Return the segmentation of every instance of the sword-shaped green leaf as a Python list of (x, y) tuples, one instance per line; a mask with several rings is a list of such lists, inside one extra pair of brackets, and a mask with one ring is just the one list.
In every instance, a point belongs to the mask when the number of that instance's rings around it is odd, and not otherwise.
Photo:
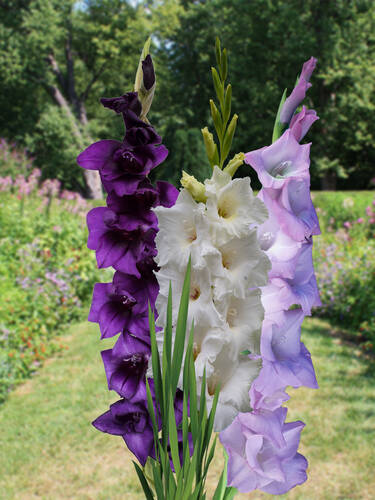
[(154, 500), (154, 497), (142, 470), (141, 469), (135, 461), (133, 461), (134, 466), (139, 479), (144, 492), (147, 500)]
[(282, 97), (280, 101), (276, 117), (273, 130), (272, 139), (272, 143), (276, 141), (282, 134), (286, 127), (286, 125), (281, 123), (280, 121), (280, 117), (283, 106), (285, 102), (286, 98), (287, 89), (285, 89), (283, 93)]

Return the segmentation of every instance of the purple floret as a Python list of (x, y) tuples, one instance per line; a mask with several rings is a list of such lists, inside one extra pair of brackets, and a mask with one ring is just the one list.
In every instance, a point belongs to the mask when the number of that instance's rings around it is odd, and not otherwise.
[(280, 122), (286, 124), (290, 122), (293, 115), (295, 111), (300, 104), (306, 96), (306, 92), (311, 86), (309, 81), (314, 70), (316, 65), (317, 60), (313, 56), (309, 60), (304, 63), (301, 73), (300, 77), (297, 84), (288, 98), (286, 99), (281, 111), (280, 118)]
[(145, 377), (148, 366), (148, 361), (150, 357), (150, 347), (147, 342), (128, 333), (123, 333), (120, 336), (113, 349), (102, 351), (102, 357), (108, 383), (109, 390), (114, 390), (121, 396), (135, 403), (147, 400)]
[[(154, 168), (166, 159), (169, 151), (162, 145), (158, 146), (150, 145), (134, 145), (129, 142), (124, 141), (123, 143), (113, 140), (102, 140), (91, 145), (78, 156), (77, 161), (80, 166), (87, 169), (98, 170), (100, 174), (103, 184), (107, 192), (115, 191), (118, 196), (129, 195), (134, 194), (139, 185), (150, 172)], [(144, 132), (138, 133), (143, 136)], [(138, 119), (134, 113), (132, 114)]]
[(279, 408), (273, 412), (265, 410), (239, 414), (230, 426), (220, 433), (220, 439), (228, 454), (228, 485), (235, 487), (241, 492), (247, 493), (255, 489), (259, 489), (265, 492), (277, 495), (284, 494), (298, 484), (302, 484), (307, 479), (306, 470), (308, 465), (306, 459), (297, 452), (301, 431), (305, 424), (300, 421), (285, 423), (287, 408)]
[(154, 440), (151, 419), (148, 412), (147, 405), (145, 403), (132, 403), (124, 399), (122, 399), (109, 406), (110, 410), (98, 417), (92, 424), (100, 431), (114, 435), (122, 436), (130, 451), (136, 456), (140, 463), (144, 466), (149, 455), (155, 459)]
[(140, 278), (141, 274), (136, 265), (156, 256), (156, 252), (155, 243), (156, 229), (147, 225), (143, 225), (133, 230), (132, 222), (126, 215), (122, 216), (107, 208), (103, 207), (98, 207), (91, 210), (87, 216), (87, 223), (89, 231), (88, 248), (96, 251), (96, 256), (98, 267), (101, 268), (112, 266), (117, 270), (133, 275)]
[(138, 117), (142, 111), (142, 107), (140, 102), (138, 99), (138, 92), (128, 92), (122, 96), (113, 98), (101, 98), (100, 101), (103, 106), (113, 110), (117, 113), (123, 113), (129, 110), (133, 111)]
[(318, 388), (317, 382), (309, 351), (300, 340), (302, 322), (304, 318), (303, 310), (293, 310), (285, 312), (285, 322), (280, 326), (270, 321), (264, 320), (261, 339), (262, 368), (259, 375), (252, 385), (250, 392), (251, 404), (254, 409), (265, 409), (272, 410), (288, 399), (288, 395), (284, 392), (287, 386), (297, 387), (304, 386), (311, 388)]
[(290, 178), (300, 178), (309, 177), (309, 171), (310, 161), (309, 157), (310, 149), (310, 144), (300, 145), (296, 139), (292, 131), (289, 129), (284, 132), (282, 136), (271, 145), (249, 152), (245, 156), (245, 162), (250, 165), (255, 169), (264, 188), (281, 189)]
[(140, 280), (130, 275), (124, 274), (120, 272), (116, 272), (112, 283), (97, 283), (94, 288), (93, 298), (88, 320), (99, 323), (102, 338), (106, 338), (111, 337), (124, 330), (140, 337), (145, 337), (148, 333), (148, 303), (153, 309), (158, 291), (158, 284), (154, 275), (150, 273), (148, 280)]

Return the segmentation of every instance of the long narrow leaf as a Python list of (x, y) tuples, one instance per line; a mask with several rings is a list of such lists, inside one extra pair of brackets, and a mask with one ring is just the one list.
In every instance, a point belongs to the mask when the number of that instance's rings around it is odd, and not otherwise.
[(171, 455), (174, 468), (178, 478), (181, 468), (179, 456), (178, 443), (178, 437), (175, 418), (174, 408), (173, 401), (173, 397), (170, 393), (169, 412), (169, 439)]
[(212, 444), (206, 460), (203, 473), (203, 477), (207, 477), (206, 476), (208, 472), (209, 466), (213, 459), (217, 443), (217, 436), (215, 436), (213, 444)]
[(192, 434), (194, 446), (195, 447), (197, 441), (199, 430), (199, 419), (197, 407), (196, 381), (195, 374), (194, 363), (191, 355), (188, 361), (189, 363), (189, 397), (190, 417)]
[(154, 484), (157, 496), (157, 499), (160, 500), (164, 498), (163, 492), (163, 488), (162, 479), (160, 475), (161, 470), (160, 469), (160, 465), (158, 464), (154, 464), (153, 467), (153, 474)]
[(168, 410), (169, 400), (169, 395), (171, 388), (170, 386), (171, 370), (172, 335), (172, 289), (170, 284), (169, 288), (167, 310), (166, 325), (164, 333), (162, 364), (163, 405), (162, 414), (162, 440), (163, 446), (166, 450), (168, 438), (168, 422), (169, 414)]
[(162, 377), (160, 363), (160, 359), (156, 340), (155, 319), (149, 303), (149, 322), (151, 345), (151, 351), (152, 355), (151, 358), (152, 364), (155, 394), (156, 399), (159, 404), (161, 409), (163, 408), (163, 400), (162, 381)]
[(173, 396), (177, 387), (178, 380), (180, 375), (181, 367), (185, 345), (186, 329), (188, 309), (190, 292), (191, 259), (189, 257), (189, 260), (183, 285), (179, 309), (177, 320), (175, 338), (175, 342), (173, 352), (171, 376), (171, 387)]
[[(285, 127), (285, 125), (281, 124), (280, 119), (281, 112), (286, 99), (286, 97), (287, 89), (285, 89), (282, 95), (279, 105), (274, 125), (272, 137), (272, 143), (276, 141), (282, 134), (283, 131)], [(298, 82), (298, 77), (297, 80)]]
[(220, 392), (220, 386), (218, 385), (215, 390), (215, 392), (214, 397), (209, 416), (207, 424), (204, 446), (208, 448), (214, 424), (214, 422), (216, 411), (217, 406)]
[(158, 457), (159, 453), (159, 447), (158, 428), (157, 417), (154, 406), (151, 392), (148, 379), (146, 377), (146, 384), (147, 400), (148, 412), (149, 412), (152, 424), (154, 440), (154, 444), (156, 457)]
[(154, 500), (154, 496), (151, 490), (145, 477), (143, 472), (136, 462), (133, 461), (134, 466), (141, 484), (147, 500)]

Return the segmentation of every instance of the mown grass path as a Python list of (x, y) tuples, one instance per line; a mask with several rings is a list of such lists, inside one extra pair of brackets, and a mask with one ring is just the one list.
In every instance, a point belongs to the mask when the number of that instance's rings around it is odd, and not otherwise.
[[(99, 351), (112, 343), (100, 344), (96, 325), (84, 324), (73, 326), (63, 338), (70, 348), (58, 357), (50, 360), (33, 379), (18, 388), (0, 410), (0, 498), (8, 500), (52, 499), (137, 500), (143, 498), (127, 451), (121, 438), (101, 434), (90, 425), (91, 420), (107, 409), (108, 404), (117, 398), (107, 391)], [(353, 346), (344, 344), (330, 333), (332, 329), (328, 323), (317, 319), (306, 319), (302, 338), (312, 353), (320, 386), (318, 391), (306, 389), (291, 390), (291, 398), (288, 420), (303, 419), (307, 425), (302, 434), (302, 453), (308, 455), (309, 463), (309, 481), (281, 498), (311, 500), (353, 499), (368, 500), (375, 498), (375, 372), (370, 362), (362, 358)], [(221, 451), (209, 476), (210, 491), (215, 484), (220, 471)], [(260, 499), (275, 497), (259, 493), (245, 495), (237, 495), (238, 499)]]

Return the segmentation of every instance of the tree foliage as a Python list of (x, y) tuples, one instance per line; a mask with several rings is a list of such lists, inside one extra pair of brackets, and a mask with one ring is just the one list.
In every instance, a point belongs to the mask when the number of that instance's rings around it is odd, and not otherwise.
[[(157, 88), (150, 118), (164, 136), (165, 142), (171, 153), (164, 166), (154, 174), (178, 182), (178, 173), (182, 169), (199, 176), (208, 166), (199, 129), (207, 125), (213, 130), (208, 101), (213, 95), (210, 67), (215, 64), (214, 40), (219, 35), (229, 54), (229, 77), (233, 87), (232, 111), (240, 116), (232, 152), (247, 151), (270, 144), (274, 118), (281, 95), (285, 87), (291, 90), (304, 61), (313, 55), (319, 60), (305, 104), (316, 109), (320, 118), (309, 133), (308, 140), (313, 142), (311, 171), (314, 187), (367, 188), (373, 175), (375, 126), (372, 116), (375, 104), (375, 3), (371, 0), (183, 0), (83, 0), (10, 0), (0, 4), (0, 105), (3, 111), (0, 119), (2, 135), (28, 145), (46, 174), (52, 171), (71, 188), (83, 184), (82, 174), (75, 164), (75, 154), (93, 140), (101, 138), (121, 138), (122, 122), (97, 104), (100, 97), (120, 95), (131, 89), (141, 47), (149, 34), (153, 33), (154, 45), (152, 50), (157, 73)], [(239, 175), (249, 175), (248, 167), (241, 167)]]

